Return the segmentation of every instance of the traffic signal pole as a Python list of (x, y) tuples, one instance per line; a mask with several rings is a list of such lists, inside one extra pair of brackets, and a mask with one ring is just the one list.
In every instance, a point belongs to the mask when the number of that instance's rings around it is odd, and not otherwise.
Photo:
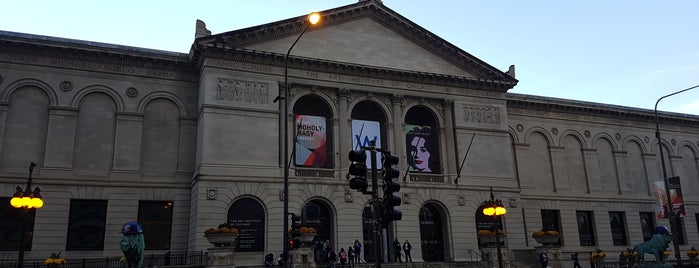
[(375, 139), (370, 142), (371, 167), (372, 187), (372, 198), (373, 200), (372, 205), (373, 217), (372, 222), (373, 226), (374, 242), (373, 244), (375, 257), (375, 268), (381, 268), (381, 256), (382, 258), (381, 249), (381, 223), (379, 202), (378, 191), (378, 185), (377, 180), (378, 176), (377, 165), (377, 161), (376, 156), (377, 152), (375, 144)]
[[(351, 162), (348, 172), (351, 177), (349, 183), (350, 188), (371, 196), (373, 244), (375, 257), (375, 268), (381, 268), (381, 262), (383, 261), (381, 236), (382, 232), (382, 227), (388, 228), (390, 222), (402, 219), (402, 213), (394, 207), (401, 205), (401, 200), (400, 196), (395, 194), (400, 190), (400, 183), (394, 180), (400, 176), (400, 171), (391, 167), (398, 164), (399, 158), (388, 151), (376, 147), (376, 141), (372, 140), (369, 147), (363, 147), (359, 150), (350, 151), (348, 157)], [(379, 198), (378, 176), (377, 159), (377, 153), (383, 154), (383, 179), (384, 195), (383, 200)], [(367, 149), (369, 152), (369, 162), (371, 166), (370, 174), (372, 190), (367, 190), (369, 182), (367, 177), (366, 154)], [(382, 203), (384, 207), (383, 216), (381, 213), (381, 207)], [(391, 257), (386, 256), (386, 262)]]

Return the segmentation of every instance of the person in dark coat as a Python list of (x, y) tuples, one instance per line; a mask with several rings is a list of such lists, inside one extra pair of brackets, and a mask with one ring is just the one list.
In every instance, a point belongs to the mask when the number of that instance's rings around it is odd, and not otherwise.
[(412, 262), (412, 258), (410, 252), (412, 250), (412, 246), (408, 240), (405, 240), (404, 244), (403, 245), (403, 250), (405, 255), (406, 261), (407, 263), (408, 261)]
[(401, 245), (397, 237), (396, 237), (393, 242), (394, 260), (394, 262), (402, 262), (401, 255)]

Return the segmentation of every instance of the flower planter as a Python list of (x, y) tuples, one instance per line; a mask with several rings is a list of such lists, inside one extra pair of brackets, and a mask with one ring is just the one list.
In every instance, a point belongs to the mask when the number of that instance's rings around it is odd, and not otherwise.
[(533, 237), (537, 242), (545, 245), (550, 244), (556, 243), (559, 241), (560, 237), (559, 235), (545, 235), (541, 236), (535, 236)]
[(302, 233), (299, 237), (300, 242), (303, 243), (309, 243), (313, 242), (314, 239), (316, 235), (316, 233)]
[(238, 234), (228, 233), (213, 233), (211, 234), (206, 234), (205, 237), (207, 238), (208, 242), (214, 245), (214, 247), (229, 247), (233, 246), (235, 241), (238, 236)]
[[(494, 235), (482, 235), (477, 237), (479, 238), (482, 244), (495, 244), (496, 242), (496, 236)], [(499, 235), (500, 241), (502, 243), (504, 241), (505, 235)]]

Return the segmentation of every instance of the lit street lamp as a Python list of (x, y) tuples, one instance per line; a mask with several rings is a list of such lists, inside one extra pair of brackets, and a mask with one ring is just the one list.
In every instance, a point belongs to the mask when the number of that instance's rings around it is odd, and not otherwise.
[(290, 53), (296, 44), (309, 27), (318, 23), (321, 17), (319, 13), (313, 12), (308, 17), (307, 23), (296, 39), (289, 48), (285, 56), (284, 77), (284, 97), (277, 97), (275, 101), (280, 98), (284, 98), (284, 106), (282, 115), (283, 119), (284, 155), (284, 174), (283, 181), (284, 185), (283, 194), (283, 212), (284, 218), (283, 241), (284, 249), (283, 247), (284, 268), (288, 267), (289, 254), (289, 242), (288, 244), (289, 237), (288, 233), (289, 223), (288, 217), (289, 213), (288, 202), (288, 188), (289, 170), (290, 162), (289, 164), (288, 139), (288, 109), (289, 97), (288, 72), (288, 65)]
[(678, 267), (681, 267), (681, 255), (679, 245), (677, 242), (679, 233), (679, 216), (675, 213), (671, 198), (667, 173), (665, 165), (662, 142), (660, 134), (660, 121), (657, 108), (660, 101), (665, 98), (699, 87), (699, 84), (664, 96), (658, 99), (655, 105), (654, 112), (656, 123), (656, 135), (659, 151), (659, 155), (661, 162), (666, 197), (667, 215), (669, 221), (672, 234), (673, 246)]
[(499, 235), (500, 217), (506, 214), (507, 212), (501, 200), (494, 198), (492, 187), (490, 187), (490, 200), (484, 202), (483, 214), (487, 216), (493, 216), (494, 224), (493, 228), (494, 228), (496, 244), (497, 251), (498, 265), (499, 268), (503, 268), (503, 264), (501, 250), (500, 237)]
[(11, 205), (16, 208), (23, 208), (23, 216), (20, 239), (18, 262), (17, 267), (22, 268), (24, 260), (24, 241), (26, 230), (26, 217), (31, 209), (37, 209), (43, 207), (43, 201), (40, 194), (40, 188), (36, 187), (32, 191), (32, 173), (36, 164), (32, 162), (29, 168), (29, 176), (27, 180), (26, 188), (22, 190), (21, 186), (17, 186), (17, 190), (10, 201)]

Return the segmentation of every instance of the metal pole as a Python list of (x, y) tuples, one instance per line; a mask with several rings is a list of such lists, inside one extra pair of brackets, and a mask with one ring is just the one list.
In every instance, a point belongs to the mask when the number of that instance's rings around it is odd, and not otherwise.
[(26, 220), (29, 209), (30, 208), (22, 208), (23, 218), (21, 231), (20, 244), (19, 252), (17, 268), (23, 268), (24, 256), (24, 244), (26, 229)]
[(381, 268), (382, 255), (381, 252), (381, 246), (382, 244), (380, 231), (381, 229), (381, 220), (379, 210), (378, 183), (377, 184), (378, 171), (377, 173), (376, 144), (376, 140), (370, 141), (371, 153), (371, 169), (372, 183), (373, 215), (374, 246), (375, 264), (375, 268)]
[(283, 240), (284, 268), (289, 268), (289, 247), (288, 243), (289, 237), (288, 233), (289, 223), (288, 217), (289, 209), (288, 195), (289, 181), (289, 165), (290, 167), (288, 148), (288, 106), (289, 100), (288, 69), (289, 56), (291, 51), (304, 33), (308, 29), (309, 25), (307, 24), (288, 50), (285, 57), (284, 76), (284, 108), (282, 113), (283, 117), (284, 157), (284, 173), (283, 182), (284, 186), (283, 191), (283, 213), (284, 217), (283, 224)]
[(662, 143), (660, 132), (660, 122), (657, 108), (660, 101), (665, 98), (699, 87), (699, 84), (661, 97), (655, 102), (654, 113), (656, 121), (656, 134), (661, 162), (662, 172), (665, 189), (668, 218), (672, 234), (673, 242), (673, 247), (678, 267), (681, 267), (682, 262), (680, 249), (678, 243), (679, 228), (678, 223), (679, 217), (675, 213), (670, 194), (669, 183), (664, 158)]

